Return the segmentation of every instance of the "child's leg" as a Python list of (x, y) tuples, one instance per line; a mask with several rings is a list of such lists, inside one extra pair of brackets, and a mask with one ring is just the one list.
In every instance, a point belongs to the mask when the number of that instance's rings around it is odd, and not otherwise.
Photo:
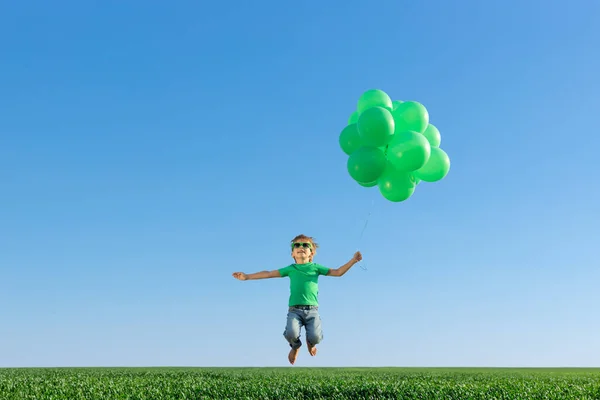
[(302, 316), (293, 310), (289, 310), (287, 316), (287, 320), (286, 327), (283, 334), (292, 349), (297, 349), (301, 347), (302, 343), (300, 339), (301, 328), (304, 324), (303, 321)]
[(305, 328), (306, 330), (306, 338), (309, 352), (312, 356), (316, 355), (316, 350), (315, 346), (322, 341), (323, 337), (321, 319), (317, 309), (311, 309), (310, 311), (309, 309), (305, 318), (306, 324)]

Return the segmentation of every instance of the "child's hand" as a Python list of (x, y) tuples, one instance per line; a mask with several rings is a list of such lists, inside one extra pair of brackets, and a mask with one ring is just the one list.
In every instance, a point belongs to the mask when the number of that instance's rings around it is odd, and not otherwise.
[(235, 278), (239, 280), (247, 280), (247, 277), (245, 273), (241, 272), (235, 272), (231, 275)]
[(353, 260), (356, 262), (358, 262), (362, 260), (362, 256), (360, 252), (356, 252), (353, 257)]

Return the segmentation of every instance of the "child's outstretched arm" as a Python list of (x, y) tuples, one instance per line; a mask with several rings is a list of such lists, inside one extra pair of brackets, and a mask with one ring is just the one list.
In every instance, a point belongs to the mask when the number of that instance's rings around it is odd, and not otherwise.
[(235, 278), (241, 280), (254, 280), (258, 279), (277, 278), (281, 277), (279, 270), (273, 270), (271, 271), (263, 271), (255, 273), (250, 274), (246, 274), (242, 272), (235, 272), (231, 275)]
[(327, 275), (330, 276), (340, 277), (344, 275), (350, 268), (361, 260), (362, 260), (362, 256), (360, 252), (356, 252), (350, 261), (340, 267), (336, 269), (330, 269)]

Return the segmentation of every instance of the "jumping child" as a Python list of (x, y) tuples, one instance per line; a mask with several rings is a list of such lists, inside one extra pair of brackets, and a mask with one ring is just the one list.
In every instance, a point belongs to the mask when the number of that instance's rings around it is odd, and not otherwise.
[(313, 262), (318, 245), (313, 238), (305, 235), (298, 235), (291, 241), (292, 255), (295, 263), (280, 269), (247, 274), (240, 272), (233, 272), (233, 277), (240, 280), (250, 280), (285, 277), (290, 276), (290, 295), (288, 305), (287, 323), (283, 335), (291, 347), (288, 357), (289, 362), (293, 365), (297, 358), (299, 349), (302, 345), (300, 338), (300, 330), (303, 325), (306, 330), (306, 340), (309, 353), (314, 357), (317, 353), (316, 345), (323, 339), (320, 316), (318, 310), (318, 275), (341, 277), (354, 265), (362, 259), (361, 252), (356, 252), (350, 261), (335, 270)]

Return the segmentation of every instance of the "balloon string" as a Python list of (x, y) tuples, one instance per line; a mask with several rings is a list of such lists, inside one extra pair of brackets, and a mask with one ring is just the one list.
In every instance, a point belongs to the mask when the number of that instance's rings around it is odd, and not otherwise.
[[(370, 209), (359, 237), (359, 247), (365, 231), (367, 227), (368, 223), (374, 207), (375, 200), (373, 198), (371, 205), (371, 209)], [(362, 263), (358, 263), (359, 267), (364, 270), (367, 270), (367, 268), (362, 266)]]

